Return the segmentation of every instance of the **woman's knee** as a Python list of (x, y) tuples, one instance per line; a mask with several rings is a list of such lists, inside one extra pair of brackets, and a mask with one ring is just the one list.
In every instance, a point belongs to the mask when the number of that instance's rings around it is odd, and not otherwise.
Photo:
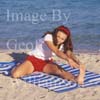
[(15, 70), (11, 72), (11, 76), (14, 78), (18, 78), (21, 77), (20, 73), (17, 71)]
[(25, 62), (18, 66), (15, 67), (17, 68), (14, 68), (11, 72), (11, 74), (13, 78), (17, 78), (30, 74), (34, 71), (34, 67), (32, 65), (30, 61), (25, 61)]

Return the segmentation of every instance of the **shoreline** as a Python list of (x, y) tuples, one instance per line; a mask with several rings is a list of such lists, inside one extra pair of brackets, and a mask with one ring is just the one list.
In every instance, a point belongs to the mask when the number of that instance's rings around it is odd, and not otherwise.
[[(100, 51), (95, 51), (83, 50), (74, 50), (72, 51), (76, 54), (80, 53), (85, 54), (93, 54), (97, 55), (100, 54)], [(18, 50), (17, 48), (17, 50), (11, 49), (13, 50), (5, 49), (0, 49), (0, 53), (2, 53), (7, 52), (5, 53), (10, 52), (25, 52), (23, 53), (30, 51), (32, 50), (30, 49), (22, 49)]]

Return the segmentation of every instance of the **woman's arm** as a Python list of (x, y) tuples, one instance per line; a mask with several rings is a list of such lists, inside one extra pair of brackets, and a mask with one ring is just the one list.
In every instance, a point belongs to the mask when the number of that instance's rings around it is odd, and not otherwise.
[(71, 50), (67, 50), (66, 55), (72, 59), (78, 64), (80, 65), (81, 63), (79, 60)]
[(57, 48), (52, 42), (53, 41), (45, 41), (45, 42), (49, 48), (50, 49), (59, 57), (65, 60), (69, 61), (69, 57)]
[(64, 53), (57, 48), (53, 43), (52, 41), (45, 41), (45, 42), (50, 49), (59, 57), (67, 61), (68, 61), (69, 64), (73, 67), (79, 67), (79, 65), (69, 57)]

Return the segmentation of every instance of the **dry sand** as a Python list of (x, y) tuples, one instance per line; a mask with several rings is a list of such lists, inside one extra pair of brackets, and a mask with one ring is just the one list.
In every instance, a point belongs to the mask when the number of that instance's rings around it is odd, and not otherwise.
[[(100, 86), (91, 87), (85, 88), (79, 88), (68, 92), (60, 93), (56, 93), (47, 89), (42, 88), (32, 84), (27, 83), (19, 79), (15, 79), (5, 76), (1, 74), (0, 75), (0, 100), (100, 100)], [(97, 54), (93, 53), (76, 53), (77, 57), (84, 63), (89, 71), (92, 71), (96, 73), (100, 73), (100, 55), (98, 52)], [(25, 55), (26, 56), (24, 52), (26, 52), (27, 51), (22, 52), (24, 51), (11, 51), (1, 50), (0, 53), (0, 61), (2, 62), (15, 60), (19, 61), (24, 59)]]

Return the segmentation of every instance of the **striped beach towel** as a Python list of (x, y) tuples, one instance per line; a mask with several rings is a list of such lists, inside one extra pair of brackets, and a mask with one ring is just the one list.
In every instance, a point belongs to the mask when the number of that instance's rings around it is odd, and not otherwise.
[[(51, 75), (45, 74), (47, 73), (39, 72), (35, 72), (30, 75), (25, 76), (20, 78), (22, 80), (28, 83), (34, 84), (44, 88), (47, 88), (49, 90), (54, 91), (59, 93), (72, 90), (78, 88), (84, 88), (92, 86), (98, 86), (96, 85), (100, 86), (100, 74), (97, 74), (93, 72), (87, 71), (86, 72), (85, 78), (84, 85), (78, 85), (78, 84), (74, 82), (68, 81), (57, 76)], [(13, 67), (14, 67), (19, 63), (13, 62), (0, 62), (0, 73), (5, 75), (10, 76), (10, 71), (11, 71)], [(76, 76), (78, 75), (79, 71), (78, 69), (74, 69), (69, 66), (70, 65), (60, 64), (61, 67), (65, 69), (65, 70), (70, 72)]]

